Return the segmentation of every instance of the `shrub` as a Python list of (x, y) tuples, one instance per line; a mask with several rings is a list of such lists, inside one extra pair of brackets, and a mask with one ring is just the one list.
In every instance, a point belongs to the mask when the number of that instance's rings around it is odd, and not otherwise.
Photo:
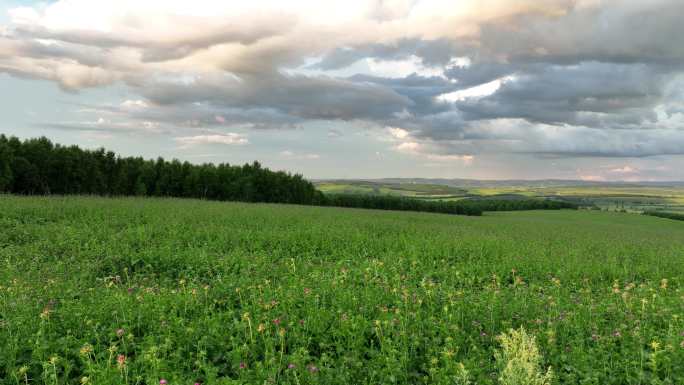
[(542, 357), (539, 352), (536, 342), (535, 337), (528, 334), (523, 327), (517, 330), (512, 329), (507, 333), (501, 334), (498, 339), (502, 346), (502, 350), (496, 353), (495, 357), (500, 370), (499, 381), (501, 385), (551, 385), (553, 374), (551, 367), (544, 373), (542, 367)]

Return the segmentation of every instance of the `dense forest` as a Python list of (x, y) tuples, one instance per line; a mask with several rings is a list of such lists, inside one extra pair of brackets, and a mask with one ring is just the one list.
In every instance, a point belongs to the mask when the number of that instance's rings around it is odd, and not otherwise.
[(63, 146), (53, 143), (46, 138), (29, 139), (22, 142), (15, 137), (8, 138), (0, 134), (0, 191), (18, 194), (88, 194), (118, 196), (188, 197), (201, 199), (310, 204), (317, 202), (322, 195), (312, 184), (300, 175), (272, 171), (262, 167), (258, 162), (241, 166), (234, 166), (227, 164), (209, 164), (195, 165), (177, 160), (167, 161), (162, 158), (155, 160), (145, 160), (140, 157), (121, 157), (105, 149), (85, 150), (75, 146)]
[(122, 157), (104, 149), (85, 150), (78, 147), (55, 144), (45, 137), (21, 141), (17, 138), (0, 135), (0, 192), (30, 195), (68, 195), (73, 194), (115, 196), (183, 197), (227, 201), (286, 203), (390, 210), (417, 211), (467, 215), (480, 215), (485, 211), (503, 211), (576, 208), (572, 203), (543, 200), (482, 200), (432, 201), (384, 195), (324, 195), (300, 175), (280, 171), (276, 172), (263, 167), (257, 162), (240, 166), (223, 163), (216, 165), (209, 163), (197, 165), (177, 160), (146, 160), (140, 157)]
[(417, 198), (383, 195), (345, 194), (329, 194), (324, 197), (324, 204), (332, 206), (407, 211), (433, 212), (464, 215), (474, 215), (478, 216), (487, 211), (509, 211), (577, 209), (577, 205), (569, 202), (539, 199), (510, 200), (492, 199), (466, 199), (455, 201), (448, 201), (424, 200)]
[(572, 202), (546, 199), (512, 199), (508, 200), (504, 199), (468, 199), (460, 202), (471, 205), (482, 211), (514, 211), (537, 210), (549, 210), (572, 209), (578, 209), (578, 205)]
[(463, 201), (430, 201), (413, 198), (387, 195), (353, 194), (328, 194), (324, 196), (324, 205), (339, 207), (361, 208), (387, 210), (410, 211), (431, 212), (464, 215), (473, 215), (477, 216), (481, 215), (483, 211), (476, 205)]

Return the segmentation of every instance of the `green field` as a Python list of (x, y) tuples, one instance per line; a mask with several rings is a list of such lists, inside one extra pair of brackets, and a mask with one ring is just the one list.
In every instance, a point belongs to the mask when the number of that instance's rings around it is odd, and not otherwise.
[(684, 222), (630, 214), (596, 211), (538, 211), (485, 214), (481, 217), (282, 205), (225, 203), (174, 199), (47, 198), (0, 196), (0, 384), (159, 384), (162, 378), (170, 384), (499, 384), (503, 361), (495, 360), (502, 348), (497, 336), (520, 326), (536, 338), (544, 369), (553, 368), (553, 384), (683, 384), (684, 375)]
[(433, 198), (461, 198), (467, 196), (467, 192), (465, 189), (442, 185), (409, 183), (386, 183), (355, 181), (325, 181), (316, 183), (316, 188), (325, 193), (338, 194), (373, 194), (380, 195), (384, 194), (408, 197)]
[(599, 183), (539, 181), (526, 182), (522, 181), (508, 183), (495, 181), (433, 180), (433, 183), (415, 182), (408, 180), (371, 180), (367, 181), (347, 180), (316, 181), (316, 187), (325, 193), (368, 194), (380, 195), (384, 194), (426, 199), (450, 200), (491, 198), (502, 199), (550, 198), (569, 201), (585, 206), (592, 206), (609, 211), (621, 211), (636, 212), (651, 211), (684, 212), (684, 185), (675, 182), (673, 185), (612, 183)]

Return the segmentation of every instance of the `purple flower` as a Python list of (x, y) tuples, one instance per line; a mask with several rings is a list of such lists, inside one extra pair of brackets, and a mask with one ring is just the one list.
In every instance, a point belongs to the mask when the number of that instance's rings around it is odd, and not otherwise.
[(246, 369), (247, 367), (246, 363), (242, 362), (241, 362), (239, 366), (240, 369)]
[(273, 320), (273, 323), (278, 326), (280, 325), (281, 321), (279, 318), (277, 318)]
[(292, 363), (291, 363), (289, 364), (288, 365), (288, 369), (292, 369), (296, 368), (296, 365)]
[(160, 378), (159, 384), (161, 385), (165, 385), (167, 384), (167, 380), (162, 378), (161, 380)]
[(310, 371), (308, 372), (314, 373), (318, 372), (319, 369), (315, 366), (315, 365), (311, 364), (306, 368)]

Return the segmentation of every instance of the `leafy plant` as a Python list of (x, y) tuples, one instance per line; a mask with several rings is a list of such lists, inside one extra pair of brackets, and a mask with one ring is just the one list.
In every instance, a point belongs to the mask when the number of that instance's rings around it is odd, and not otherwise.
[(520, 326), (519, 330), (511, 329), (506, 333), (499, 335), (497, 339), (501, 345), (501, 350), (495, 354), (496, 360), (499, 367), (499, 381), (501, 385), (550, 385), (553, 378), (553, 370), (549, 367), (545, 372), (542, 367), (542, 357), (539, 352), (535, 337), (528, 334), (524, 328)]

